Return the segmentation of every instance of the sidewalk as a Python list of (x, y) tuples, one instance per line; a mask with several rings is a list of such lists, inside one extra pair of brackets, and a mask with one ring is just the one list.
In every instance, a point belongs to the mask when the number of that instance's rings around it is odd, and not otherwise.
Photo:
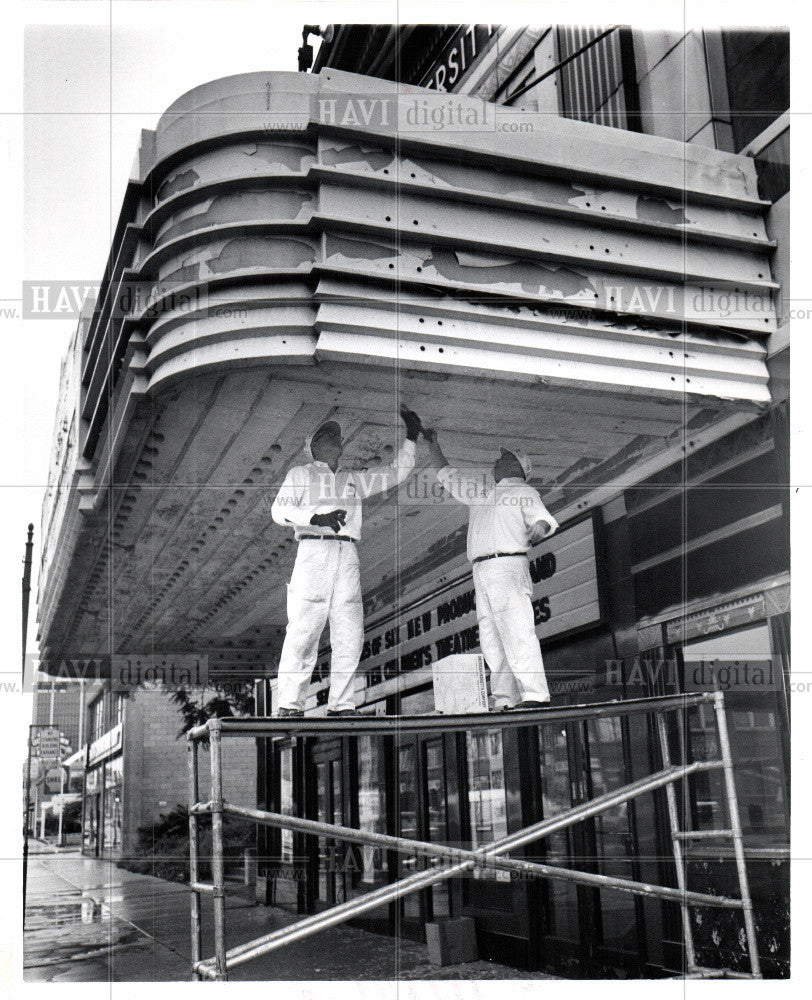
[[(189, 895), (186, 886), (117, 868), (113, 862), (82, 857), (75, 850), (68, 853), (49, 853), (46, 845), (30, 845), (24, 960), (25, 982), (141, 982), (190, 981), (190, 940)], [(340, 925), (230, 970), (229, 980), (257, 981), (368, 980), (382, 981), (414, 980), (549, 979), (553, 977), (483, 961), (439, 968), (429, 963), (426, 946)], [(298, 917), (280, 909), (262, 906), (233, 892), (227, 895), (226, 923), (229, 947), (294, 922)], [(213, 955), (211, 900), (204, 897), (203, 955)]]

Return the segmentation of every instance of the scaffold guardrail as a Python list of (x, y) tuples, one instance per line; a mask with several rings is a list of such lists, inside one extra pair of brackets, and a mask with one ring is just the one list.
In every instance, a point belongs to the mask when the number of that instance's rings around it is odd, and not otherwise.
[[(469, 715), (249, 718), (232, 717), (212, 720), (187, 732), (189, 756), (189, 832), (192, 976), (196, 980), (228, 980), (228, 969), (432, 885), (483, 867), (673, 901), (680, 906), (687, 978), (761, 978), (753, 910), (748, 881), (723, 692), (717, 691), (491, 714)], [(642, 714), (655, 717), (663, 769), (473, 850), (372, 832), (233, 804), (223, 798), (221, 739), (226, 736), (266, 738), (287, 735), (410, 735), (438, 729), (448, 732), (487, 728), (513, 728), (608, 717)], [(427, 857), (436, 865), (230, 949), (226, 949), (223, 815), (238, 816), (264, 825)], [(508, 857), (509, 853), (660, 788), (665, 790), (677, 886), (671, 887)], [(697, 962), (689, 907), (698, 905), (742, 910), (750, 973), (700, 966)], [(739, 898), (695, 892), (687, 888), (683, 843), (691, 839), (729, 839), (733, 844), (739, 887)], [(675, 783), (699, 772), (722, 770), (730, 827), (695, 831), (680, 829)], [(713, 705), (719, 749), (719, 759), (672, 763), (665, 716), (681, 713), (704, 702)], [(199, 881), (199, 817), (211, 816), (212, 832), (211, 884)], [(202, 959), (201, 896), (213, 896), (215, 956)], [(211, 798), (200, 801), (198, 747), (204, 739), (210, 743)]]

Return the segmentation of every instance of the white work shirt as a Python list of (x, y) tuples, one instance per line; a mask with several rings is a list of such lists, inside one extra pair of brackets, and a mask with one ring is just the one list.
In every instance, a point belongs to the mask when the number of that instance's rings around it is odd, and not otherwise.
[(489, 473), (458, 469), (446, 466), (437, 473), (437, 479), (453, 498), (470, 507), (469, 524), (467, 539), (467, 555), (469, 560), (497, 553), (526, 553), (531, 546), (528, 530), (536, 521), (546, 521), (551, 528), (544, 537), (549, 537), (558, 527), (558, 523), (545, 507), (538, 492), (521, 477), (507, 477), (496, 483)]
[(416, 444), (406, 438), (392, 463), (364, 471), (338, 470), (335, 474), (324, 461), (314, 461), (305, 465), (292, 467), (288, 472), (271, 509), (272, 518), (278, 525), (293, 526), (296, 539), (303, 535), (335, 535), (331, 528), (312, 525), (310, 521), (313, 515), (327, 513), (337, 509), (345, 510), (347, 514), (345, 523), (338, 533), (359, 540), (361, 536), (363, 499), (383, 492), (403, 482), (415, 466)]

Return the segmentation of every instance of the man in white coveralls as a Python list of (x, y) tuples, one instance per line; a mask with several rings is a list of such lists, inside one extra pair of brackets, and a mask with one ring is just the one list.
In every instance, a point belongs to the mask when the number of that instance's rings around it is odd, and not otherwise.
[(405, 408), (401, 413), (408, 433), (392, 464), (361, 472), (337, 468), (343, 451), (342, 432), (339, 423), (330, 419), (317, 428), (305, 444), (312, 462), (290, 468), (271, 509), (275, 523), (293, 528), (299, 546), (287, 593), (288, 623), (278, 670), (278, 716), (301, 716), (323, 629), (329, 617), (332, 648), (328, 716), (355, 716), (354, 681), (363, 645), (363, 610), (356, 542), (361, 538), (362, 500), (385, 491), (403, 482), (414, 469), (417, 437), (421, 428), (418, 416)]
[(520, 451), (503, 448), (491, 471), (452, 468), (441, 450), (435, 430), (426, 429), (423, 434), (429, 444), (431, 464), (440, 483), (450, 495), (470, 508), (467, 541), (467, 555), (472, 568), (481, 649), (491, 671), (491, 688), (494, 709), (529, 709), (539, 707), (551, 700), (535, 628), (528, 554), (530, 546), (553, 534), (559, 525), (545, 507), (538, 492), (526, 482), (531, 470), (529, 459)]

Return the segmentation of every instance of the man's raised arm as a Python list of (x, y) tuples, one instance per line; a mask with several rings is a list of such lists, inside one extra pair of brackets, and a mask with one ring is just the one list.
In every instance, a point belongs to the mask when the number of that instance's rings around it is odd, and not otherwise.
[(420, 418), (412, 411), (404, 408), (400, 412), (406, 426), (406, 437), (391, 464), (352, 474), (357, 496), (365, 498), (382, 493), (404, 482), (414, 469), (416, 458), (416, 442), (421, 429)]
[(435, 470), (438, 480), (447, 492), (456, 500), (467, 505), (472, 505), (482, 493), (485, 480), (484, 476), (474, 470), (465, 470), (451, 467), (439, 444), (436, 430), (429, 428), (423, 430), (423, 435), (428, 445), (429, 451), (429, 464)]

